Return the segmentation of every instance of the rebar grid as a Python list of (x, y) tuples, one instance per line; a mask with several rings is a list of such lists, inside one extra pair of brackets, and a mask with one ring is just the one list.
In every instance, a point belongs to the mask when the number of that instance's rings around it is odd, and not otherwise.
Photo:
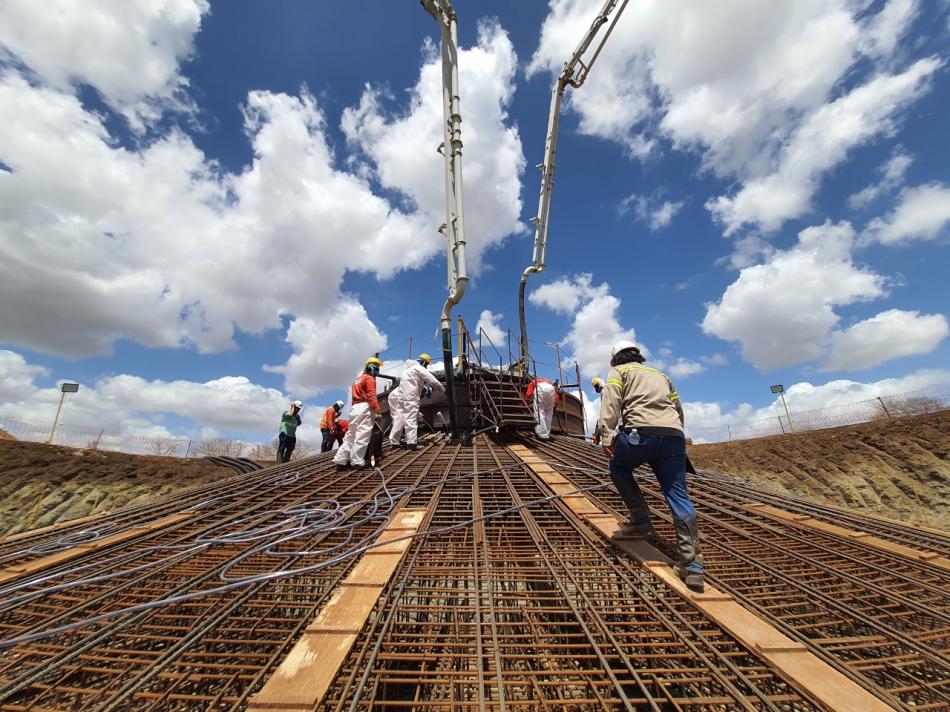
[[(859, 541), (816, 531), (806, 531), (738, 506), (730, 495), (722, 494), (719, 482), (700, 477), (690, 483), (691, 495), (697, 508), (707, 575), (717, 588), (727, 591), (791, 637), (806, 643), (813, 651), (892, 704), (909, 709), (943, 709), (950, 705), (950, 669), (945, 652), (950, 646), (950, 602), (947, 573), (930, 564), (863, 545)], [(552, 464), (561, 465), (563, 475), (581, 487), (599, 480), (598, 471), (606, 472), (606, 458), (596, 449), (564, 438), (540, 447)], [(651, 473), (639, 481), (647, 498), (660, 539), (675, 542), (671, 519)], [(613, 489), (596, 493), (600, 505), (622, 517), (626, 509)], [(861, 520), (860, 515), (851, 515), (851, 524), (861, 530), (876, 533), (877, 519)]]
[[(560, 501), (503, 446), (481, 435), (470, 448), (431, 437), (419, 451), (387, 451), (384, 481), (376, 471), (336, 472), (325, 456), (236, 477), (161, 502), (103, 518), (109, 534), (184, 511), (194, 512), (185, 520), (116, 545), (88, 549), (40, 572), (47, 580), (16, 579), (0, 586), (0, 641), (77, 622), (78, 629), (0, 650), (0, 710), (242, 709), (280, 663), (362, 552), (339, 560), (298, 552), (337, 546), (343, 550), (375, 534), (374, 503), (389, 490), (409, 488), (396, 507), (426, 507), (429, 513), (338, 674), (320, 709), (355, 710), (813, 709), (817, 708), (720, 627), (630, 559), (611, 548)], [(946, 702), (946, 666), (934, 665), (929, 654), (946, 644), (946, 629), (924, 629), (946, 612), (946, 600), (935, 596), (947, 583), (923, 563), (924, 577), (904, 559), (867, 551), (854, 542), (841, 554), (835, 537), (808, 533), (736, 506), (726, 488), (712, 481), (696, 487), (708, 564), (716, 584), (884, 698), (931, 710)], [(329, 529), (262, 550), (245, 540), (248, 531), (272, 525), (275, 541), (291, 510), (317, 500), (336, 501), (354, 526)], [(580, 486), (600, 485), (606, 474), (598, 451), (563, 437), (540, 450)], [(39, 542), (53, 549), (58, 537), (46, 533), (0, 549), (26, 563), (46, 555), (28, 550)], [(172, 593), (187, 597), (92, 623), (88, 617), (167, 599)], [(320, 561), (320, 568), (268, 580), (260, 575)], [(620, 504), (609, 488), (589, 494), (608, 510)], [(243, 585), (222, 590), (222, 577), (256, 577)], [(663, 508), (652, 485), (646, 488), (656, 514)], [(662, 536), (672, 537), (666, 522), (658, 522)]]
[[(269, 670), (283, 657), (294, 638), (321, 606), (325, 597), (357, 559), (352, 558), (313, 574), (284, 578), (146, 611), (6, 651), (0, 663), (0, 696), (9, 704), (3, 709), (86, 709), (94, 701), (97, 709), (124, 709), (131, 699), (137, 709), (167, 709), (194, 704), (239, 707)], [(165, 567), (75, 587), (23, 603), (0, 605), (0, 630), (5, 639), (20, 632), (49, 627), (176, 594), (206, 590), (221, 583), (216, 574), (249, 547), (236, 542), (203, 549)], [(197, 519), (132, 544), (154, 556), (154, 546), (194, 539), (212, 529), (227, 536), (231, 522), (264, 526), (276, 510), (330, 495), (344, 502), (368, 501), (383, 488), (376, 471), (337, 473), (324, 458), (298, 470), (304, 475), (278, 488), (268, 479), (267, 497), (256, 498), (259, 475), (251, 475), (251, 501), (233, 491)], [(256, 557), (249, 558), (230, 572), (234, 576), (273, 571), (283, 565), (306, 566), (308, 557)], [(411, 486), (419, 478), (410, 467), (422, 454), (399, 453), (388, 466), (390, 487)], [(80, 566), (90, 557), (101, 566), (81, 571), (83, 578), (108, 572), (115, 567), (105, 550), (81, 557)], [(323, 546), (346, 542), (340, 532), (317, 536)], [(369, 523), (353, 530), (355, 540), (372, 533), (375, 527)], [(122, 566), (140, 565), (143, 560), (133, 559)], [(294, 542), (307, 548), (317, 541)], [(38, 585), (17, 593), (27, 596)], [(358, 517), (361, 509), (354, 509), (349, 516)], [(249, 513), (258, 515), (248, 523)]]
[[(566, 510), (549, 503), (491, 519), (440, 537), (418, 541), (398, 571), (372, 626), (361, 636), (321, 708), (337, 710), (394, 709), (573, 709), (743, 709), (813, 708), (762, 663), (681, 598), (632, 565), (625, 567)], [(548, 496), (514, 458), (487, 439), (479, 439), (467, 455), (473, 470), (507, 466), (496, 476), (446, 483), (432, 497), (428, 529), (442, 528)]]

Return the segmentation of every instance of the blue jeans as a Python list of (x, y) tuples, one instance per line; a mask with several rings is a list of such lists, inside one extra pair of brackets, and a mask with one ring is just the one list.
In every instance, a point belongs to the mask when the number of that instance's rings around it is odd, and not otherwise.
[(609, 471), (615, 477), (631, 480), (637, 493), (642, 497), (633, 475), (633, 470), (644, 463), (649, 464), (660, 486), (667, 504), (673, 515), (684, 519), (697, 516), (687, 491), (686, 480), (686, 463), (687, 457), (685, 440), (679, 437), (669, 436), (642, 436), (635, 432), (628, 434), (620, 431), (613, 442), (613, 456), (609, 463)]

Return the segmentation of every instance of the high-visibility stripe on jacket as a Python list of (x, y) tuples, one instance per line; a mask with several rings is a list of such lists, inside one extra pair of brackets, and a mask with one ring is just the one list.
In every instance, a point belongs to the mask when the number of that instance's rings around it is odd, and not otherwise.
[(611, 368), (602, 394), (601, 413), (597, 429), (602, 436), (604, 445), (610, 445), (619, 425), (624, 429), (647, 428), (661, 428), (683, 433), (684, 417), (679, 395), (668, 376), (660, 371), (634, 362)]
[(356, 405), (360, 403), (368, 403), (372, 412), (379, 412), (379, 406), (376, 394), (376, 381), (375, 377), (368, 373), (363, 372), (351, 386), (352, 405)]
[(334, 430), (337, 418), (337, 412), (335, 406), (330, 406), (325, 410), (320, 422), (320, 430)]

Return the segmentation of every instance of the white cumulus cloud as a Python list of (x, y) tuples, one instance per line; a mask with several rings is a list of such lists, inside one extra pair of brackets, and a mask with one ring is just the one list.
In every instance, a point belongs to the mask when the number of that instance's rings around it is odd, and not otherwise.
[[(888, 130), (925, 87), (939, 63), (934, 58), (923, 59), (898, 72), (893, 69), (910, 25), (919, 14), (920, 2), (895, 0), (873, 4), (848, 0), (730, 0), (723, 2), (630, 2), (582, 88), (568, 92), (567, 108), (578, 115), (580, 132), (618, 142), (633, 156), (648, 153), (665, 140), (678, 150), (700, 153), (704, 167), (723, 177), (736, 178), (741, 186), (736, 194), (712, 199), (707, 205), (731, 233), (746, 224), (770, 231), (806, 211), (823, 175), (844, 160), (849, 150)], [(601, 0), (550, 0), (550, 11), (543, 24), (540, 43), (528, 66), (529, 75), (544, 71), (556, 76), (602, 5)]]
[(847, 329), (834, 332), (831, 337), (831, 350), (821, 370), (852, 370), (869, 368), (899, 357), (929, 353), (945, 338), (950, 330), (946, 317), (940, 314), (928, 314), (922, 315), (918, 312), (892, 309), (857, 323)]
[(855, 232), (848, 223), (826, 224), (800, 231), (798, 244), (788, 250), (777, 252), (764, 263), (742, 269), (736, 281), (729, 285), (718, 303), (708, 305), (702, 328), (706, 333), (741, 344), (743, 357), (761, 371), (818, 359), (823, 355), (829, 333), (840, 319), (834, 308), (885, 295), (885, 281), (882, 276), (855, 264), (851, 258)]
[[(168, 437), (224, 430), (271, 436), (276, 432), (281, 412), (287, 408), (287, 398), (278, 390), (261, 386), (242, 376), (228, 376), (201, 382), (182, 380), (148, 380), (128, 373), (100, 378), (92, 382), (75, 379), (80, 385), (79, 393), (72, 395), (61, 419), (63, 428), (95, 433), (102, 428), (106, 433), (147, 437)], [(58, 387), (37, 385), (37, 378), (50, 375), (48, 370), (29, 363), (20, 353), (0, 349), (0, 416), (43, 426), (51, 424), (61, 395)], [(167, 415), (180, 416), (193, 424), (184, 429), (168, 426), (163, 421)], [(306, 406), (304, 413), (305, 422), (323, 411), (319, 406)]]
[(190, 103), (183, 93), (188, 81), (179, 73), (179, 65), (193, 53), (193, 39), (210, 7), (208, 0), (98, 0), (92, 3), (75, 0), (5, 0), (0, 6), (0, 57), (14, 58), (26, 65), (47, 85), (66, 92), (72, 85), (89, 84), (98, 90), (106, 104), (127, 118), (134, 129), (139, 129), (170, 107), (184, 108)]
[(851, 195), (848, 199), (849, 206), (854, 209), (864, 209), (870, 205), (879, 198), (902, 185), (906, 171), (914, 161), (899, 145), (892, 153), (887, 162), (877, 170), (882, 175), (880, 180)]
[[(385, 280), (399, 271), (418, 268), (445, 249), (436, 229), (442, 221), (443, 159), (434, 151), (441, 138), (440, 59), (427, 49), (406, 110), (397, 106), (390, 115), (369, 108), (369, 98), (343, 115), (352, 154), (328, 139), (326, 112), (305, 87), (296, 95), (260, 90), (250, 92), (241, 108), (254, 159), (241, 171), (229, 172), (205, 155), (181, 129), (167, 129), (126, 148), (110, 133), (106, 119), (82, 105), (74, 82), (90, 83), (105, 96), (114, 96), (117, 110), (133, 105), (123, 92), (128, 80), (107, 73), (146, 74), (153, 69), (165, 79), (144, 85), (135, 102), (166, 95), (156, 87), (184, 87), (177, 63), (186, 57), (206, 3), (102, 3), (88, 13), (114, 23), (131, 22), (152, 54), (147, 62), (122, 66), (122, 49), (102, 39), (97, 59), (84, 50), (73, 74), (56, 74), (68, 61), (42, 59), (56, 47), (16, 54), (28, 67), (0, 69), (0, 162), (9, 169), (0, 173), (0, 342), (73, 357), (108, 353), (119, 338), (154, 347), (193, 346), (204, 353), (233, 348), (236, 328), (254, 334), (277, 328), (289, 317), (293, 357), (279, 369), (291, 390), (309, 393), (347, 385), (353, 366), (313, 353), (352, 327), (347, 356), (380, 347), (386, 340), (361, 306), (339, 288), (347, 271), (362, 271)], [(505, 33), (496, 23), (484, 23), (476, 46), (459, 53), (464, 91), (466, 208), (470, 211), (469, 244), (474, 270), (484, 250), (519, 230), (521, 157), (520, 140), (506, 112), (513, 94), (516, 56)], [(16, 12), (17, 24), (49, 21), (56, 14), (45, 4), (7, 3), (0, 12)], [(186, 41), (165, 41), (169, 22)], [(20, 47), (17, 40), (0, 36), (9, 53)], [(413, 138), (409, 153), (397, 153), (407, 135)], [(139, 25), (122, 13), (145, 12)]]
[(896, 208), (883, 218), (876, 218), (869, 223), (864, 238), (888, 245), (898, 244), (914, 240), (929, 240), (937, 238), (950, 220), (950, 187), (941, 183), (930, 183), (923, 185), (904, 189), (899, 196)]
[(777, 169), (767, 175), (747, 181), (735, 195), (718, 197), (707, 202), (707, 209), (726, 226), (725, 234), (731, 234), (748, 224), (768, 232), (776, 230), (787, 220), (805, 214), (824, 174), (843, 161), (850, 149), (891, 128), (896, 114), (919, 96), (926, 85), (926, 81), (941, 65), (936, 59), (929, 58), (917, 61), (904, 72), (894, 75), (883, 74), (852, 90), (847, 94), (813, 111), (790, 137), (779, 153)]

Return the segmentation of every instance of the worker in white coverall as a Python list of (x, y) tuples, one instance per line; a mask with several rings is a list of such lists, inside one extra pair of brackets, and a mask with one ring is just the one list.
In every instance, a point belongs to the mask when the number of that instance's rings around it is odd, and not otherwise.
[(427, 385), (440, 391), (445, 390), (440, 381), (428, 371), (432, 358), (423, 352), (418, 358), (416, 362), (409, 366), (400, 378), (400, 383), (390, 394), (388, 399), (392, 423), (389, 439), (393, 447), (399, 447), (401, 434), (405, 431), (406, 445), (409, 449), (416, 449), (420, 399), (423, 388)]
[(526, 398), (529, 402), (533, 402), (535, 417), (537, 424), (535, 428), (536, 435), (543, 440), (550, 440), (554, 408), (559, 399), (555, 385), (550, 380), (543, 378), (536, 378), (527, 385)]
[(333, 460), (339, 470), (351, 467), (366, 467), (365, 456), (370, 440), (375, 418), (379, 411), (379, 405), (377, 400), (376, 381), (382, 362), (378, 357), (370, 357), (365, 364), (364, 371), (351, 386), (351, 405), (349, 413), (349, 429)]

